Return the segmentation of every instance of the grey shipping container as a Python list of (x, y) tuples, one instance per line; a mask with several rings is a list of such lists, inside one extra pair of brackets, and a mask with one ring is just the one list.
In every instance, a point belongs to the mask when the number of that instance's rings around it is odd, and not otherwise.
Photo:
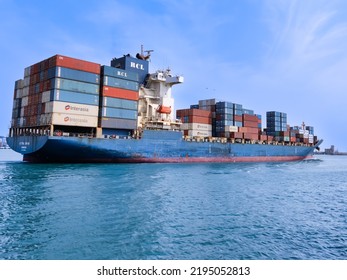
[(136, 129), (137, 125), (137, 121), (136, 120), (124, 119), (118, 118), (102, 117), (101, 120), (101, 127), (108, 128), (128, 129)]

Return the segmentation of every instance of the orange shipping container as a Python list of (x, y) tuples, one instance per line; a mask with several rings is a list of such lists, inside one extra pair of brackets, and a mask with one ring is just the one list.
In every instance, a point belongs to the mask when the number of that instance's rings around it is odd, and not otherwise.
[(137, 101), (139, 99), (139, 95), (138, 91), (133, 91), (119, 88), (115, 88), (107, 86), (103, 86), (102, 93), (103, 96), (106, 97), (111, 97)]

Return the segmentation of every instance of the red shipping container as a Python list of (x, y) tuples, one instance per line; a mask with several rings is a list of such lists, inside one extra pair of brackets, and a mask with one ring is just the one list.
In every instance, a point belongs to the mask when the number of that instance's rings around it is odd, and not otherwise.
[(243, 126), (246, 127), (258, 128), (258, 122), (252, 121), (243, 121)]
[(259, 140), (262, 141), (266, 141), (267, 139), (267, 135), (259, 135)]
[(210, 118), (211, 116), (211, 111), (209, 111), (198, 109), (189, 109), (189, 115), (199, 116), (204, 117)]
[(242, 116), (236, 115), (234, 115), (234, 121), (242, 122)]
[(208, 124), (212, 124), (212, 119), (210, 118), (198, 116), (190, 115), (188, 118), (189, 121), (187, 122), (192, 123), (197, 123)]
[(176, 116), (180, 118), (183, 118), (184, 116), (188, 116), (188, 113), (189, 109), (179, 109), (181, 110), (176, 110)]
[(43, 84), (43, 90), (41, 91), (47, 91), (51, 89), (51, 80), (46, 80), (42, 82)]
[(281, 131), (280, 134), (280, 136), (287, 137), (289, 137), (290, 136), (290, 132), (288, 131)]
[(268, 135), (267, 137), (268, 141), (273, 141), (273, 136)]
[(243, 121), (247, 121), (256, 122), (258, 123), (258, 117), (255, 115), (244, 114), (242, 115)]
[(234, 138), (239, 139), (243, 138), (243, 133), (241, 132), (231, 132), (230, 135), (231, 138)]
[(209, 111), (198, 109), (181, 109), (176, 111), (176, 115), (181, 118), (187, 116), (193, 116), (202, 117), (211, 118), (211, 112)]
[(244, 139), (253, 140), (258, 140), (258, 134), (256, 133), (243, 133), (243, 137)]
[(60, 55), (56, 55), (48, 59), (48, 68), (50, 68), (56, 66), (60, 66), (77, 70), (79, 70), (93, 73), (100, 74), (100, 69), (101, 65), (96, 63), (78, 59)]
[(138, 91), (133, 91), (125, 89), (111, 87), (107, 86), (103, 86), (102, 93), (103, 96), (106, 97), (111, 97), (124, 99), (138, 101), (139, 97), (139, 95)]
[(239, 127), (239, 132), (247, 133), (251, 133), (258, 134), (259, 130), (257, 127)]

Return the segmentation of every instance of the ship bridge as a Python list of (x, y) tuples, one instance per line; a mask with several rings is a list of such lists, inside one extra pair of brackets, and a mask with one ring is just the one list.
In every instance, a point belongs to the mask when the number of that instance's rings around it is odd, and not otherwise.
[(138, 127), (144, 129), (179, 129), (180, 123), (176, 122), (174, 116), (174, 99), (172, 96), (172, 86), (178, 84), (184, 83), (184, 77), (179, 75), (173, 76), (170, 69), (165, 70), (159, 70), (149, 75), (144, 86), (140, 88), (139, 95), (139, 108)]

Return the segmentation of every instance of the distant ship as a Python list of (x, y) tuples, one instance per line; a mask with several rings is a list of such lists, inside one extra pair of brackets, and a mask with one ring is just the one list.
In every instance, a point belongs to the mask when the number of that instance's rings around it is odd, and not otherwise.
[(172, 75), (169, 69), (149, 73), (149, 61), (152, 50), (142, 51), (134, 57), (127, 55), (113, 59), (110, 67), (61, 55), (56, 55), (24, 69), (24, 79), (16, 81), (15, 86), (12, 121), (7, 142), (12, 149), (22, 154), (25, 162), (54, 162), (77, 163), (92, 162), (109, 163), (172, 163), (195, 162), (272, 162), (302, 160), (310, 157), (322, 142), (313, 133), (313, 127), (304, 125), (295, 127), (289, 127), (286, 113), (274, 111), (267, 112), (267, 127), (262, 129), (261, 116), (239, 104), (212, 99), (202, 100), (186, 109), (174, 111), (174, 100), (171, 93), (172, 86), (183, 83), (184, 77)]

